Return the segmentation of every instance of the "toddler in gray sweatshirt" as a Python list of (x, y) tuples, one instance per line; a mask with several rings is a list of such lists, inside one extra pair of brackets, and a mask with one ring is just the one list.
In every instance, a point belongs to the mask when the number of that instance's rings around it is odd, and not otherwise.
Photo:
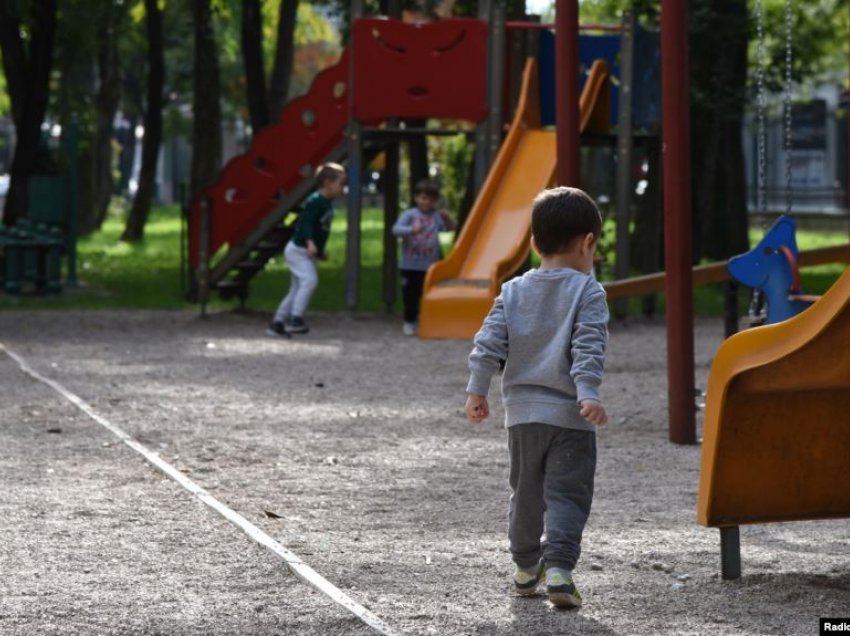
[(608, 309), (604, 290), (593, 276), (594, 253), (601, 231), (601, 216), (593, 200), (580, 189), (562, 187), (543, 191), (535, 200), (532, 213), (532, 247), (540, 254), (542, 266), (504, 284), (475, 339), (469, 359), (470, 376), (465, 411), (470, 421), (478, 424), (490, 414), (487, 398), (491, 379), (503, 362), (502, 389), (511, 464), (510, 475), (509, 543), (516, 568), (513, 587), (519, 595), (533, 595), (544, 574), (549, 601), (560, 607), (579, 607), (582, 599), (571, 577), (580, 553), (581, 537), (591, 507), (596, 459), (595, 427), (607, 423), (607, 414), (599, 396), (607, 339)]

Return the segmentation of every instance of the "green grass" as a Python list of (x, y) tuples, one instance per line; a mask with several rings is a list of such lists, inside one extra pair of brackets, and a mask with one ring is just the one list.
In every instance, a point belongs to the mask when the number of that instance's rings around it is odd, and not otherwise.
[[(183, 300), (180, 258), (181, 219), (178, 207), (155, 208), (147, 225), (144, 242), (130, 244), (119, 241), (124, 218), (110, 217), (99, 232), (81, 239), (78, 245), (78, 272), (79, 286), (54, 296), (40, 296), (29, 293), (20, 296), (0, 295), (0, 308), (54, 309), (125, 308), (194, 309), (198, 307)], [(381, 209), (364, 209), (362, 228), (359, 310), (367, 312), (384, 311), (382, 271), (383, 249), (383, 217)], [(320, 283), (311, 303), (311, 309), (325, 311), (345, 311), (345, 249), (346, 221), (344, 211), (339, 209), (328, 246), (330, 261), (319, 263)], [(248, 306), (259, 311), (272, 311), (288, 287), (289, 277), (281, 257), (276, 257), (252, 282)], [(844, 264), (831, 264), (803, 270), (803, 288), (808, 293), (824, 293), (844, 269)], [(721, 315), (723, 310), (722, 290), (718, 284), (694, 289), (694, 310), (699, 315)], [(847, 233), (798, 230), (797, 239), (800, 250), (848, 242)], [(214, 297), (211, 308), (229, 308), (235, 306), (235, 301), (223, 302)], [(755, 227), (749, 236), (753, 245), (761, 238), (763, 230)], [(630, 313), (640, 313), (640, 299), (630, 299)], [(745, 291), (740, 294), (741, 310), (745, 311), (749, 294)], [(658, 312), (663, 311), (663, 295), (659, 295)], [(614, 263), (608, 263), (606, 271), (612, 271)]]
[[(0, 295), (0, 308), (64, 309), (129, 308), (189, 309), (198, 307), (184, 300), (181, 279), (181, 222), (179, 209), (175, 206), (154, 208), (146, 227), (145, 238), (142, 242), (131, 244), (119, 240), (124, 227), (124, 219), (113, 216), (107, 219), (100, 231), (79, 240), (77, 262), (78, 288), (66, 287), (62, 294), (47, 296), (26, 293), (20, 296)], [(361, 256), (360, 309), (369, 312), (382, 310), (382, 210), (366, 209), (363, 216)], [(345, 238), (347, 226), (344, 211), (338, 211), (328, 246), (330, 261), (319, 263), (320, 283), (311, 303), (311, 309), (342, 312), (345, 308)], [(253, 309), (272, 311), (288, 287), (289, 279), (281, 256), (275, 259), (253, 280), (247, 305)], [(213, 309), (234, 307), (234, 301), (222, 302), (215, 295), (209, 304)]]
[[(383, 258), (383, 211), (375, 208), (364, 209), (361, 224), (361, 261), (358, 310), (369, 312), (384, 311), (382, 266)], [(344, 210), (337, 210), (326, 251), (329, 255), (329, 261), (319, 262), (319, 285), (310, 303), (310, 309), (324, 311), (342, 311), (346, 310), (345, 297), (345, 260), (347, 224)], [(281, 256), (276, 258), (259, 274), (254, 278), (248, 303), (251, 307), (273, 311), (288, 288), (289, 276)], [(400, 307), (400, 293), (396, 294)], [(397, 279), (393, 284), (398, 285)]]
[[(847, 267), (843, 262), (801, 269), (801, 281), (804, 292), (808, 294), (824, 294)], [(723, 285), (714, 284), (694, 288), (694, 314), (704, 316), (721, 316), (724, 311)], [(796, 235), (799, 251), (808, 250), (823, 247), (848, 243), (848, 234), (843, 232), (802, 230), (798, 229)], [(751, 296), (749, 289), (741, 287), (739, 293), (739, 313), (746, 314)], [(642, 299), (632, 297), (628, 302), (628, 313), (632, 315), (640, 314)], [(762, 237), (764, 232), (763, 228), (751, 228), (749, 234), (750, 244), (755, 245)], [(659, 293), (657, 300), (657, 313), (663, 313), (665, 306), (665, 296)], [(613, 235), (613, 228), (606, 227), (606, 235)], [(613, 262), (606, 266), (607, 271), (613, 271)], [(613, 247), (608, 251), (613, 261)]]

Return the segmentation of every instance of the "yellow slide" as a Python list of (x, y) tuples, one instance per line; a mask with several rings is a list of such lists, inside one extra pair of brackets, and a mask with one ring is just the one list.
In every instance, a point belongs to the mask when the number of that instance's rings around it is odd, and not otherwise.
[[(556, 132), (544, 130), (540, 126), (539, 103), (535, 62), (530, 59), (526, 64), (517, 111), (505, 140), (454, 247), (448, 257), (430, 267), (425, 280), (418, 334), (421, 338), (446, 338), (469, 339), (477, 332), (504, 280), (521, 266), (529, 254), (531, 208), (534, 197), (553, 182), (556, 166)], [(607, 131), (609, 118), (608, 69), (604, 61), (598, 59), (592, 67), (580, 99), (580, 126), (582, 131)]]
[(725, 527), (764, 522), (850, 517), (850, 331), (850, 269), (846, 270), (823, 297), (803, 312), (783, 322), (743, 331), (723, 342), (715, 355), (708, 381), (698, 505), (698, 522), (706, 526)]

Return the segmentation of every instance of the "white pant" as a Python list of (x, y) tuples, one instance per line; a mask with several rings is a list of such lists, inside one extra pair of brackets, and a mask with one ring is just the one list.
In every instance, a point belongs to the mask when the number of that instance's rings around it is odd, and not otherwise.
[(291, 273), (291, 281), (289, 291), (280, 303), (275, 313), (273, 321), (282, 321), (293, 316), (303, 317), (312, 295), (318, 285), (318, 273), (314, 259), (308, 256), (306, 248), (300, 247), (289, 241), (286, 246), (284, 252), (284, 257)]

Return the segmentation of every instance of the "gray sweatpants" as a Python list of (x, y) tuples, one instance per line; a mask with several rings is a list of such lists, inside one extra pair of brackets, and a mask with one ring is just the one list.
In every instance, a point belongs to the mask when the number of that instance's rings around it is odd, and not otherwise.
[(291, 316), (303, 317), (313, 293), (318, 285), (318, 274), (315, 261), (308, 256), (306, 248), (300, 247), (289, 241), (286, 246), (284, 252), (284, 257), (291, 273), (291, 281), (288, 294), (281, 301), (275, 313), (273, 320), (282, 322)]
[[(510, 486), (512, 491), (509, 514), (509, 543), (514, 562), (520, 567), (529, 568), (534, 566), (542, 556), (547, 567), (557, 567), (572, 571), (580, 557), (582, 533), (591, 509), (596, 461), (596, 436), (593, 432), (563, 428), (545, 424), (529, 423), (508, 427), (508, 441), (510, 456)], [(540, 540), (545, 530), (545, 539)]]

